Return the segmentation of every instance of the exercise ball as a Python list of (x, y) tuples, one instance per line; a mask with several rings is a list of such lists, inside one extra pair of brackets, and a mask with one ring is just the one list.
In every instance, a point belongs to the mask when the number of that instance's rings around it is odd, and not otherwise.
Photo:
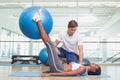
[[(24, 10), (21, 14), (19, 20), (19, 25), (21, 30), (23, 34), (29, 38), (34, 39), (41, 39), (41, 38), (38, 27), (37, 26), (36, 21), (35, 23), (32, 19), (35, 14), (41, 7), (39, 6), (34, 6), (30, 7)], [(51, 32), (53, 24), (53, 20), (51, 15), (48, 10), (43, 8), (41, 14), (42, 14), (41, 17), (42, 24), (47, 34), (49, 34)]]
[(82, 65), (87, 66), (91, 63), (90, 62), (88, 59), (84, 58), (82, 62)]
[(49, 65), (48, 58), (47, 50), (48, 49), (44, 48), (40, 51), (39, 56), (39, 60), (42, 62), (40, 63), (44, 63), (43, 64), (48, 66)]

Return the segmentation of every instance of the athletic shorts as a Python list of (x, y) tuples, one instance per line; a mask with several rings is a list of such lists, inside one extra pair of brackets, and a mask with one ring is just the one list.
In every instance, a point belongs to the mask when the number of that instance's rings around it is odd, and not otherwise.
[(62, 64), (60, 64), (60, 61), (57, 53), (56, 52), (54, 44), (50, 41), (46, 43), (47, 50), (48, 56), (49, 65), (50, 69), (50, 72), (63, 72), (64, 70), (64, 68)]
[(72, 52), (69, 52), (61, 47), (57, 49), (61, 52), (60, 53), (59, 57), (64, 58), (66, 58), (66, 63), (74, 62), (79, 63), (79, 57), (76, 53)]

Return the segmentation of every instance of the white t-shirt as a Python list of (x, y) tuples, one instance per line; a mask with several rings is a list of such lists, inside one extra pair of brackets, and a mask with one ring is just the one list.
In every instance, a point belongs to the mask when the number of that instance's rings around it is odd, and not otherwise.
[(58, 34), (58, 36), (57, 40), (61, 42), (62, 42), (63, 46), (62, 44), (62, 48), (68, 51), (69, 52), (73, 52), (77, 54), (78, 54), (78, 45), (82, 45), (83, 43), (79, 34), (77, 31), (71, 36), (70, 37), (67, 33), (67, 29), (66, 31), (64, 31)]

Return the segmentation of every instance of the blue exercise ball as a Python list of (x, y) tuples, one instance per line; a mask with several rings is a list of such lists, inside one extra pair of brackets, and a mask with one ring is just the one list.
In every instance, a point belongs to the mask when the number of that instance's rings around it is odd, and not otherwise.
[(91, 63), (90, 62), (88, 59), (84, 58), (82, 62), (82, 65), (87, 66)]
[(44, 63), (43, 64), (48, 66), (49, 65), (48, 58), (47, 50), (48, 49), (44, 48), (40, 51), (39, 56), (39, 60), (42, 62), (40, 63)]
[[(37, 26), (37, 25), (32, 19), (34, 15), (41, 7), (39, 6), (33, 6), (31, 7), (30, 7), (24, 10), (21, 14), (19, 20), (19, 25), (21, 30), (23, 34), (29, 38), (34, 39), (41, 39), (41, 38), (38, 27)], [(43, 8), (42, 11), (41, 15), (42, 13), (41, 18), (42, 24), (47, 34), (49, 34), (51, 32), (53, 24), (53, 20), (51, 15), (48, 10)]]

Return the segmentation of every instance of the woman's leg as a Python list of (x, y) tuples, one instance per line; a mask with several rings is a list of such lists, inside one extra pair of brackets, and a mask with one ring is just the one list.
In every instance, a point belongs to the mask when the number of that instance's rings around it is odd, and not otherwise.
[(49, 63), (51, 73), (52, 72), (63, 72), (64, 71), (64, 67), (63, 66), (60, 62), (59, 58), (56, 52), (55, 47), (53, 43), (54, 42), (48, 41), (50, 42), (46, 43), (47, 50)]
[[(64, 70), (63, 65), (61, 65), (57, 54), (55, 48), (55, 47), (51, 41), (50, 38), (46, 33), (43, 26), (42, 25), (40, 18), (39, 20), (40, 15), (38, 15), (42, 13), (36, 13), (33, 18), (33, 21), (37, 23), (40, 33), (41, 37), (47, 48), (48, 57), (50, 69), (51, 72), (62, 72)], [(38, 12), (40, 12), (39, 10)], [(39, 17), (38, 18), (38, 16), (39, 16)], [(36, 18), (38, 19), (35, 19)], [(35, 21), (36, 20), (38, 21)]]

